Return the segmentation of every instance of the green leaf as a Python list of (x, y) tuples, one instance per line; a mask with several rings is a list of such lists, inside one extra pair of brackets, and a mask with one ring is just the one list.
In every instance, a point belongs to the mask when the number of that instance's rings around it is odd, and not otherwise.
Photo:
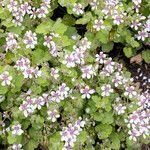
[(112, 126), (107, 124), (100, 124), (96, 126), (95, 129), (97, 133), (98, 131), (98, 135), (99, 139), (107, 139), (105, 138), (109, 137), (110, 133), (111, 135), (112, 130)]
[[(28, 150), (35, 150), (38, 146), (39, 145), (38, 141), (33, 141), (35, 140), (30, 139), (28, 143), (25, 145), (25, 149)], [(38, 135), (37, 134), (37, 136), (38, 136)]]
[(9, 144), (20, 143), (21, 143), (22, 139), (22, 135), (18, 136), (20, 135), (14, 136), (13, 137), (12, 132), (9, 132), (7, 138)]
[(21, 88), (24, 82), (23, 83), (24, 79), (24, 78), (22, 74), (18, 74), (18, 75), (13, 77), (13, 81), (14, 87), (10, 90), (14, 93), (20, 91)]
[(84, 142), (86, 141), (87, 137), (87, 132), (85, 131), (81, 131), (78, 137), (77, 138), (77, 142), (85, 143)]
[(105, 30), (102, 31), (101, 29), (96, 35), (96, 38), (102, 43), (106, 44), (108, 41), (109, 32)]
[(54, 25), (53, 24), (52, 30), (61, 35), (63, 35), (66, 30), (67, 30), (67, 26), (64, 24), (63, 24), (61, 19), (60, 18), (58, 19), (57, 20)]
[(92, 16), (91, 12), (86, 12), (83, 16), (83, 17), (77, 20), (76, 23), (77, 24), (82, 24), (82, 25), (86, 24), (91, 20)]
[(126, 57), (131, 58), (129, 57), (133, 56), (133, 49), (129, 47), (130, 48), (125, 47), (123, 50), (124, 53)]
[(112, 42), (108, 42), (110, 43), (104, 44), (102, 46), (102, 51), (107, 52), (111, 51), (113, 49), (114, 43)]
[(142, 57), (146, 63), (150, 63), (150, 50), (145, 50), (147, 51), (142, 51)]
[(2, 95), (6, 94), (7, 90), (8, 92), (8, 87), (6, 86), (1, 86), (1, 82), (0, 85), (0, 94), (4, 94)]
[(93, 115), (95, 121), (101, 122), (103, 119), (104, 118), (104, 114), (103, 113), (95, 112)]
[(51, 57), (47, 49), (46, 53), (45, 50), (39, 49), (35, 49), (37, 50), (33, 51), (32, 58), (32, 62), (34, 65), (42, 63), (47, 61), (51, 59)]
[(16, 142), (16, 137), (13, 136), (11, 132), (8, 134), (8, 135), (7, 139), (9, 144), (12, 144)]
[(120, 148), (120, 141), (119, 137), (117, 133), (113, 132), (110, 136), (111, 142), (112, 140), (111, 147), (112, 149), (119, 150)]
[(101, 101), (101, 97), (99, 96), (92, 96), (92, 100), (95, 102), (95, 106), (98, 108), (100, 108)]
[(104, 117), (102, 121), (103, 124), (112, 124), (114, 122), (113, 113), (111, 112), (105, 112), (104, 115)]
[(0, 7), (0, 19), (7, 19), (10, 13), (8, 10), (9, 9), (5, 9), (2, 7)]
[(46, 34), (50, 32), (54, 23), (52, 20), (48, 19), (48, 21), (43, 22), (39, 25), (37, 27), (35, 31), (37, 32), (35, 33), (41, 33)]

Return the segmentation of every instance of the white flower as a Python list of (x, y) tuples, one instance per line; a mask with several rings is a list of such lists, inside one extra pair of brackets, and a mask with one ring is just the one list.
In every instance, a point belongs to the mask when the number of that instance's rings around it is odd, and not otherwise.
[(9, 4), (7, 5), (7, 9), (8, 8), (10, 12), (15, 11), (17, 11), (18, 7), (17, 9), (18, 5), (18, 2), (14, 0), (10, 0)]
[(35, 78), (39, 77), (43, 74), (42, 73), (37, 66), (34, 70), (33, 68), (33, 71)]
[(80, 44), (79, 44), (81, 49), (84, 50), (90, 49), (91, 45), (91, 43), (92, 42), (88, 41), (87, 37), (83, 37), (85, 38), (81, 39)]
[(73, 54), (69, 54), (71, 55), (65, 55), (65, 60), (62, 62), (64, 65), (65, 63), (68, 68), (75, 67), (75, 59)]
[(95, 71), (92, 65), (88, 65), (90, 66), (85, 66), (81, 68), (82, 74), (82, 78), (86, 78), (89, 79), (95, 75), (96, 75)]
[(134, 87), (132, 86), (127, 87), (129, 86), (125, 87), (125, 90), (124, 94), (125, 96), (129, 96), (129, 98), (132, 98), (136, 96), (137, 94), (137, 92), (136, 92)]
[(110, 93), (113, 93), (113, 89), (112, 89), (110, 84), (106, 84), (101, 87), (102, 93), (100, 94), (104, 97), (105, 96), (110, 96)]
[(31, 67), (26, 69), (23, 71), (24, 78), (30, 78), (31, 79), (33, 77), (34, 69)]
[(116, 104), (114, 107), (114, 109), (118, 115), (123, 114), (125, 113), (126, 107), (126, 106), (121, 105), (123, 104)]
[(16, 62), (15, 68), (17, 68), (17, 70), (21, 70), (22, 71), (30, 67), (30, 60), (28, 58), (22, 57), (16, 61)]
[(41, 7), (37, 9), (38, 18), (45, 18), (46, 16), (47, 13), (48, 15), (48, 9), (45, 7)]
[(53, 121), (51, 122), (55, 122), (57, 119), (57, 118), (61, 117), (60, 116), (57, 110), (55, 108), (53, 111), (49, 111), (47, 112), (48, 114), (48, 118), (46, 119), (51, 120)]
[(125, 17), (121, 14), (117, 14), (113, 16), (114, 21), (113, 22), (114, 24), (119, 25), (124, 22), (123, 17)]
[(93, 26), (94, 30), (95, 28), (97, 32), (98, 31), (101, 29), (105, 29), (105, 28), (104, 24), (103, 26), (104, 22), (102, 19), (97, 19), (93, 22), (95, 23)]
[(106, 56), (107, 55), (102, 52), (98, 53), (100, 54), (96, 54), (96, 62), (100, 62), (98, 63), (103, 64), (106, 57)]
[(140, 40), (144, 41), (146, 37), (147, 38), (148, 37), (148, 33), (144, 30), (142, 31), (138, 31), (137, 39)]
[(74, 5), (73, 12), (75, 12), (75, 14), (79, 15), (84, 13), (84, 9), (82, 5), (80, 4), (75, 3)]
[(35, 48), (36, 43), (37, 45), (37, 40), (36, 33), (34, 33), (30, 30), (28, 31), (26, 31), (23, 42), (26, 44), (26, 48), (31, 48), (31, 49)]
[(21, 128), (21, 124), (16, 124), (12, 126), (12, 134), (15, 135), (20, 135), (24, 132)]
[(13, 150), (23, 150), (22, 147), (22, 145), (20, 144), (13, 144), (12, 147)]
[(98, 5), (99, 5), (99, 2), (96, 0), (92, 0), (90, 4), (91, 6), (91, 7), (92, 10), (96, 10)]
[(59, 73), (58, 75), (59, 71), (60, 70), (53, 68), (51, 68), (51, 73), (50, 73), (53, 78), (54, 76), (54, 79), (58, 79), (59, 77)]
[(89, 86), (85, 86), (85, 88), (84, 89), (80, 89), (80, 91), (83, 95), (82, 94), (82, 98), (88, 98), (88, 100), (91, 96), (90, 95), (96, 92), (95, 91), (94, 89), (90, 89)]
[(36, 108), (41, 109), (42, 107), (43, 105), (44, 107), (45, 102), (44, 98), (41, 96), (38, 97), (34, 99), (35, 107), (38, 107)]
[(11, 83), (12, 78), (13, 80), (12, 76), (9, 76), (9, 72), (7, 71), (3, 72), (0, 76), (0, 80), (2, 80), (2, 81), (1, 85), (4, 86), (12, 84)]

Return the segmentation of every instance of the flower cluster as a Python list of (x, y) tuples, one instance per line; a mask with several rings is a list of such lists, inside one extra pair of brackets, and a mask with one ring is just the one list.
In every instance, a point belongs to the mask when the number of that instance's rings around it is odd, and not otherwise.
[(27, 117), (32, 114), (35, 110), (36, 108), (40, 110), (42, 107), (43, 106), (45, 105), (45, 99), (41, 96), (34, 98), (29, 97), (31, 96), (27, 96), (25, 100), (26, 101), (22, 101), (24, 102), (20, 105), (19, 110), (23, 112), (24, 116)]
[(54, 102), (58, 103), (62, 100), (63, 100), (69, 96), (71, 92), (70, 88), (65, 85), (67, 84), (63, 83), (57, 88), (59, 89), (55, 91), (51, 91), (49, 98), (49, 99), (50, 102)]
[(128, 124), (129, 132), (128, 132), (130, 136), (129, 138), (132, 140), (136, 141), (138, 137), (143, 136), (143, 138), (147, 138), (145, 137), (149, 136), (150, 124), (149, 126), (150, 119), (150, 115), (149, 117), (150, 112), (145, 110), (137, 109), (139, 110), (134, 111), (133, 113), (129, 115), (128, 119), (126, 121)]
[(37, 9), (34, 7), (33, 7), (27, 2), (22, 3), (21, 0), (19, 5), (18, 1), (12, 0), (10, 0), (8, 5), (7, 6), (8, 10), (13, 14), (11, 15), (15, 18), (11, 21), (14, 23), (18, 26), (21, 26), (23, 21), (24, 21), (24, 18), (26, 14), (30, 15), (30, 18), (34, 18), (35, 19), (36, 17), (41, 18), (45, 18), (49, 11), (48, 10), (50, 7), (50, 0), (42, 0), (44, 1), (40, 4), (40, 8), (37, 8)]
[(59, 38), (59, 34), (53, 33), (49, 34), (51, 35), (44, 36), (44, 40), (45, 40), (43, 44), (44, 46), (48, 47), (50, 54), (54, 57), (60, 56), (59, 55), (59, 53), (58, 48), (56, 44), (53, 40), (54, 36), (55, 38)]
[(80, 116), (79, 119), (73, 124), (69, 123), (67, 127), (63, 127), (62, 131), (60, 132), (61, 136), (61, 140), (65, 142), (64, 148), (63, 149), (65, 150), (72, 149), (77, 138), (77, 137), (80, 133), (81, 132), (83, 127), (84, 127), (85, 123), (85, 120), (84, 122)]
[(22, 57), (16, 61), (15, 69), (16, 67), (18, 71), (19, 70), (23, 72), (24, 78), (31, 78), (29, 79), (33, 78), (34, 75), (36, 79), (37, 77), (41, 76), (41, 72), (42, 73), (39, 69), (38, 67), (34, 68), (30, 66), (31, 64), (30, 60), (29, 59), (25, 57)]
[(33, 32), (29, 30), (28, 32), (27, 30), (24, 36), (24, 43), (26, 44), (26, 48), (31, 48), (31, 49), (35, 48), (36, 43), (37, 45), (37, 40), (36, 33), (33, 33)]
[(86, 56), (86, 52), (89, 48), (90, 50), (91, 44), (91, 42), (85, 37), (81, 39), (77, 44), (73, 46), (74, 51), (70, 54), (66, 54), (65, 57), (65, 61), (64, 59), (63, 64), (65, 64), (68, 68), (75, 67), (76, 64), (81, 64), (82, 66), (85, 62), (84, 60)]
[(17, 40), (18, 36), (18, 35), (11, 32), (9, 32), (6, 38), (6, 45), (4, 46), (7, 53), (8, 50), (11, 50), (13, 53), (15, 49), (19, 48)]

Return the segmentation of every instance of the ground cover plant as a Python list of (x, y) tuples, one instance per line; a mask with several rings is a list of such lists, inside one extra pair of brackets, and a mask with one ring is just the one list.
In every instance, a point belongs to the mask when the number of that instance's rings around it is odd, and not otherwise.
[[(135, 86), (134, 79), (125, 66), (129, 65), (124, 61), (138, 54), (140, 54), (145, 64), (150, 64), (149, 37), (150, 24), (149, 9), (150, 2), (147, 0), (121, 0), (37, 0), (17, 0), (1, 0), (0, 5), (0, 97), (0, 149), (17, 150), (100, 150), (141, 149), (144, 144), (149, 144), (150, 126), (150, 96), (148, 86), (144, 89)], [(143, 76), (148, 81), (143, 84), (149, 84), (149, 76)], [(119, 57), (120, 52), (124, 58)]]

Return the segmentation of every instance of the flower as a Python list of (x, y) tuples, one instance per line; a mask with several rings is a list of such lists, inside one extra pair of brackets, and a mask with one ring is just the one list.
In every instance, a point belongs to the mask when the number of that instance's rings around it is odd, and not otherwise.
[(139, 30), (138, 29), (141, 25), (141, 24), (137, 18), (136, 20), (132, 21), (131, 28), (134, 28), (135, 30)]
[(18, 42), (17, 41), (18, 35), (13, 33), (9, 32), (6, 38), (6, 43), (5, 48), (6, 52), (9, 50), (13, 51), (12, 52), (16, 49), (19, 48)]
[(92, 65), (88, 65), (90, 66), (84, 66), (81, 68), (82, 74), (82, 78), (86, 78), (89, 79), (95, 75), (96, 74), (94, 69)]
[(106, 84), (101, 87), (102, 93), (100, 94), (104, 97), (105, 96), (110, 96), (110, 93), (113, 93), (113, 89), (112, 89), (110, 84)]
[(82, 98), (88, 98), (88, 100), (91, 96), (90, 95), (96, 92), (95, 91), (94, 89), (90, 89), (89, 86), (85, 86), (85, 88), (84, 89), (80, 89), (80, 91), (83, 95), (82, 94)]
[(13, 125), (12, 128), (12, 135), (20, 135), (24, 132), (21, 128), (21, 124), (18, 123), (18, 124)]
[(26, 31), (23, 42), (26, 44), (26, 48), (31, 48), (31, 49), (35, 48), (36, 43), (37, 45), (37, 40), (36, 33), (34, 33), (30, 30), (28, 31)]
[(51, 46), (55, 44), (54, 43), (52, 40), (53, 36), (52, 38), (52, 35), (48, 35), (50, 36), (44, 36), (45, 43), (44, 41), (43, 45), (49, 47), (47, 48), (51, 48)]
[(65, 64), (68, 68), (75, 67), (75, 59), (73, 54), (67, 55), (69, 54), (65, 55), (65, 60), (61, 63)]
[(53, 79), (58, 79), (59, 77), (59, 73), (58, 75), (59, 71), (60, 70), (53, 68), (51, 68), (51, 76), (55, 78)]
[(2, 80), (2, 81), (1, 85), (4, 86), (12, 84), (11, 83), (12, 78), (13, 80), (12, 76), (9, 76), (9, 72), (7, 71), (3, 72), (0, 76), (0, 80)]
[(24, 15), (27, 13), (29, 13), (30, 9), (31, 11), (31, 6), (27, 3), (29, 2), (26, 2), (20, 5), (21, 10)]
[(44, 98), (41, 96), (38, 97), (34, 99), (35, 107), (38, 107), (36, 108), (41, 109), (42, 106), (44, 106), (45, 102)]
[(30, 16), (30, 18), (36, 19), (37, 15), (37, 11), (35, 7), (32, 7), (30, 11), (29, 9), (29, 12), (27, 12)]
[(24, 78), (30, 78), (31, 79), (33, 77), (34, 69), (31, 67), (26, 69), (23, 71)]
[(124, 114), (126, 109), (126, 106), (124, 106), (121, 104), (116, 104), (114, 107), (114, 109), (118, 115)]
[(7, 6), (7, 7), (10, 12), (15, 11), (17, 11), (18, 3), (18, 2), (14, 0), (10, 0), (8, 5)]
[(148, 37), (148, 33), (144, 30), (140, 31), (138, 31), (138, 35), (136, 36), (138, 40), (140, 40), (144, 41), (146, 37), (147, 38)]
[(20, 144), (13, 144), (12, 147), (13, 150), (23, 150), (22, 147), (22, 145)]
[(22, 57), (16, 61), (15, 69), (16, 67), (18, 71), (19, 70), (23, 71), (30, 67), (30, 63), (31, 63), (29, 59), (25, 57)]
[(62, 131), (60, 133), (61, 137), (61, 141), (64, 141), (65, 142), (64, 147), (63, 149), (66, 150), (71, 150), (74, 146), (74, 142), (76, 142), (76, 139), (78, 135), (79, 135), (82, 130), (83, 126), (84, 128), (85, 122), (85, 120), (84, 122), (80, 116), (79, 118), (75, 123), (74, 125), (70, 123), (69, 123), (67, 127), (63, 127)]
[(100, 54), (96, 54), (96, 62), (100, 62), (98, 63), (103, 64), (106, 57), (106, 56), (107, 55), (102, 52), (98, 53)]
[(122, 75), (118, 72), (114, 75), (116, 76), (112, 79), (113, 84), (114, 82), (115, 87), (119, 87), (118, 86), (123, 84), (123, 79)]
[(42, 74), (42, 73), (39, 69), (38, 67), (37, 67), (33, 69), (33, 73), (35, 77), (36, 78), (41, 76)]
[(97, 8), (99, 4), (100, 3), (96, 0), (92, 0), (90, 4), (91, 6), (92, 11), (93, 10), (97, 10)]
[(104, 22), (102, 19), (97, 19), (93, 22), (95, 23), (93, 26), (94, 30), (95, 28), (97, 32), (98, 31), (101, 29), (105, 29), (105, 28), (104, 24), (103, 26)]
[(49, 99), (51, 101), (58, 103), (63, 99), (59, 91), (53, 91), (52, 90), (51, 95)]
[(136, 92), (134, 87), (132, 86), (126, 86), (125, 89), (124, 95), (127, 96), (129, 96), (129, 98), (134, 98), (132, 97), (136, 96), (137, 92)]
[(81, 50), (85, 50), (84, 51), (88, 49), (90, 49), (91, 45), (91, 43), (92, 42), (88, 41), (87, 37), (83, 37), (85, 38), (82, 38), (79, 44), (79, 48), (80, 46)]
[(48, 115), (48, 119), (47, 117), (48, 120), (52, 120), (52, 122), (55, 122), (57, 119), (58, 118), (61, 116), (59, 115), (57, 110), (55, 109), (52, 111), (47, 111)]
[(123, 17), (125, 17), (121, 14), (117, 14), (113, 16), (114, 21), (113, 22), (114, 24), (119, 25), (124, 22)]
[(66, 86), (66, 83), (63, 83), (59, 86), (58, 91), (60, 94), (62, 98), (62, 100), (66, 98), (67, 98), (70, 93), (70, 88)]
[(72, 11), (76, 13), (75, 14), (79, 15), (84, 13), (84, 10), (82, 9), (84, 9), (82, 5), (80, 3), (76, 4), (78, 3), (75, 3), (73, 8)]

